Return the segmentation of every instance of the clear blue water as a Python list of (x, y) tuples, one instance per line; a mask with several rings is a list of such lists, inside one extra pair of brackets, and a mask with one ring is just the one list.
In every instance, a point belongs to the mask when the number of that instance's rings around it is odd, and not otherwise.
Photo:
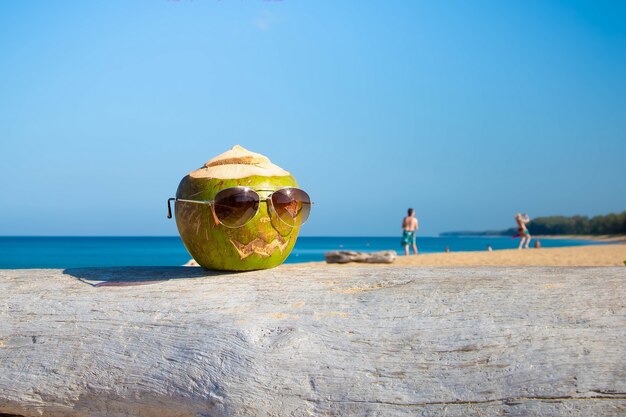
[[(15, 268), (69, 268), (95, 266), (175, 266), (185, 264), (190, 258), (179, 237), (0, 237), (0, 269)], [(373, 251), (393, 249), (402, 254), (403, 249), (400, 245), (400, 237), (300, 237), (286, 263), (323, 261), (325, 252), (335, 250)], [(484, 251), (488, 243), (494, 250), (516, 248), (520, 240), (507, 237), (418, 237), (417, 242), (420, 253), (444, 252), (446, 246), (450, 247), (451, 251)], [(552, 247), (575, 246), (595, 243), (590, 241), (566, 239), (546, 239), (541, 241), (543, 247)]]

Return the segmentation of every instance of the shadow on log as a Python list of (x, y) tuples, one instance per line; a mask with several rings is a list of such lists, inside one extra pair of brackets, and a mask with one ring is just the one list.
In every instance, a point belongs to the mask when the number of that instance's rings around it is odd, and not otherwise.
[(64, 274), (71, 276), (90, 285), (97, 286), (126, 286), (151, 284), (176, 279), (204, 278), (218, 276), (226, 274), (232, 275), (237, 273), (207, 270), (200, 267), (191, 267), (181, 266), (179, 267), (102, 267), (70, 268), (63, 270)]

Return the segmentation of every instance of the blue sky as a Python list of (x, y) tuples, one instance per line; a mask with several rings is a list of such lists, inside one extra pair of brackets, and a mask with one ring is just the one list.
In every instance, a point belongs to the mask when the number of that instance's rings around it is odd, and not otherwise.
[(292, 172), (317, 203), (302, 235), (397, 235), (407, 207), (415, 207), (425, 236), (449, 231), (509, 228), (517, 210), (536, 216), (556, 214), (599, 214), (626, 209), (626, 2), (528, 1), (434, 1), (430, 2), (205, 0), (85, 1), (0, 1), (0, 235), (176, 235), (175, 222), (165, 219), (166, 198), (174, 195), (180, 178), (236, 143), (269, 156), (274, 162)]

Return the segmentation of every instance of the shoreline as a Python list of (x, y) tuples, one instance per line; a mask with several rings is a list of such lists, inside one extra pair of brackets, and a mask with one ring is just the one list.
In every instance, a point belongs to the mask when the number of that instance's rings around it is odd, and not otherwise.
[(534, 235), (530, 234), (532, 239), (561, 239), (584, 240), (598, 242), (621, 243), (626, 243), (626, 235)]
[(601, 245), (588, 245), (552, 248), (508, 249), (495, 250), (491, 252), (483, 251), (473, 251), (442, 253), (431, 253), (405, 256), (399, 254), (396, 260), (390, 264), (371, 264), (363, 263), (329, 264), (325, 262), (316, 262), (283, 264), (280, 268), (297, 268), (305, 266), (319, 266), (326, 265), (338, 267), (353, 266), (367, 266), (383, 268), (406, 267), (437, 267), (478, 266), (577, 266), (581, 267), (590, 266), (624, 266), (626, 261), (626, 245), (619, 243), (608, 243)]
[[(580, 240), (598, 242), (609, 242), (626, 243), (626, 235), (536, 235), (531, 233), (532, 240), (539, 239), (547, 239), (556, 240), (560, 239), (575, 240)], [(513, 237), (508, 235), (467, 235), (441, 236), (438, 237), (457, 237), (470, 238), (474, 237), (487, 238), (491, 237), (495, 238), (506, 237)]]

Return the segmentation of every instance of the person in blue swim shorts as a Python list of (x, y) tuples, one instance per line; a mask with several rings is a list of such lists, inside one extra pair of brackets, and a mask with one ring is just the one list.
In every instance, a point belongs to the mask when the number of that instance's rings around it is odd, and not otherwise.
[(404, 247), (405, 255), (408, 256), (409, 254), (409, 247), (411, 244), (414, 254), (417, 255), (418, 251), (416, 244), (416, 233), (419, 227), (419, 223), (417, 218), (415, 216), (415, 212), (413, 208), (408, 208), (408, 215), (403, 219), (402, 226), (403, 229), (402, 244)]

